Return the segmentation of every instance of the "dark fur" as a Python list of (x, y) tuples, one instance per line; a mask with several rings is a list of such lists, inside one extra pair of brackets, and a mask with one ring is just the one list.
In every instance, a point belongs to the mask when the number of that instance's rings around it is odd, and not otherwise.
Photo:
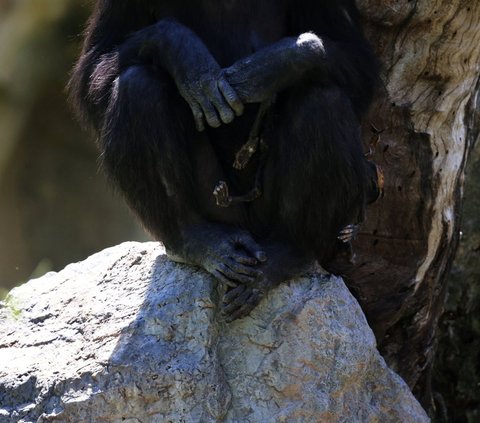
[[(83, 52), (74, 70), (70, 85), (71, 98), (79, 116), (97, 131), (105, 169), (149, 231), (175, 255), (183, 250), (185, 228), (213, 223), (248, 230), (270, 255), (276, 247), (307, 256), (314, 256), (324, 263), (334, 255), (339, 231), (347, 224), (354, 223), (364, 208), (369, 175), (362, 150), (359, 123), (371, 100), (377, 77), (377, 63), (359, 28), (357, 10), (351, 0), (246, 0), (230, 1), (198, 0), (153, 1), (135, 0), (99, 0), (88, 26)], [(216, 207), (212, 192), (218, 180), (227, 180), (233, 192), (244, 193), (252, 187), (256, 170), (255, 157), (244, 172), (232, 169), (235, 154), (248, 137), (259, 104), (247, 105), (244, 115), (217, 129), (209, 128), (203, 133), (196, 131), (191, 111), (157, 56), (163, 53), (150, 49), (145, 40), (155, 36), (155, 22), (172, 16), (198, 35), (222, 68), (229, 67), (236, 61), (283, 38), (311, 31), (324, 41), (327, 56), (317, 67), (280, 92), (265, 129), (264, 138), (269, 148), (263, 183), (263, 196), (251, 203), (224, 208)]]

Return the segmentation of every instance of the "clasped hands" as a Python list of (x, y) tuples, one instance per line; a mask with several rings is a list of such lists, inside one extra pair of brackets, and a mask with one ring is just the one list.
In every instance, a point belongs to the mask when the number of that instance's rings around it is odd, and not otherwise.
[(316, 53), (314, 49), (299, 41), (302, 37), (298, 38), (287, 38), (248, 56), (239, 60), (229, 67), (222, 69), (210, 54), (204, 51), (191, 54), (184, 63), (177, 63), (176, 70), (173, 76), (180, 94), (187, 102), (191, 108), (197, 129), (202, 132), (205, 128), (205, 124), (213, 128), (232, 122), (236, 116), (242, 116), (245, 103), (260, 103), (270, 100), (280, 91), (286, 88), (301, 78), (306, 71), (310, 69), (315, 62), (311, 59)]

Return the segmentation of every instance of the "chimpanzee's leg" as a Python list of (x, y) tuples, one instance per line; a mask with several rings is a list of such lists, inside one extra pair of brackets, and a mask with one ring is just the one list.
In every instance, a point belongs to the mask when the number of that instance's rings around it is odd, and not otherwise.
[(264, 254), (247, 231), (235, 229), (241, 225), (241, 210), (238, 206), (227, 210), (216, 207), (212, 193), (213, 187), (223, 176), (213, 151), (206, 136), (196, 131), (191, 111), (177, 92), (172, 82), (166, 75), (143, 66), (134, 66), (129, 68), (115, 80), (100, 139), (103, 162), (108, 173), (121, 190), (132, 209), (136, 212), (147, 229), (158, 239), (163, 241), (172, 257), (177, 260), (199, 265), (226, 283), (236, 282), (249, 283), (255, 280), (259, 272), (255, 265), (264, 259)]
[[(276, 137), (278, 144), (273, 147), (274, 156), (271, 160), (276, 162), (276, 168), (272, 168), (269, 179), (274, 179), (273, 191), (277, 193), (276, 203), (278, 207), (278, 225), (282, 232), (288, 233), (289, 241), (294, 245), (313, 252), (320, 263), (334, 248), (340, 231), (348, 224), (355, 223), (364, 210), (367, 171), (361, 138), (360, 123), (353, 110), (349, 97), (336, 87), (305, 87), (290, 91), (280, 106), (279, 116), (283, 116), (283, 127), (279, 127)], [(276, 143), (273, 138), (270, 143)]]
[(259, 220), (269, 221), (273, 228), (265, 248), (269, 257), (268, 261), (261, 266), (265, 277), (253, 284), (232, 289), (225, 297), (224, 310), (229, 319), (245, 316), (253, 309), (268, 289), (302, 272), (316, 259), (322, 263), (323, 259), (334, 253), (341, 229), (350, 223), (354, 223), (363, 209), (366, 183), (366, 165), (361, 143), (359, 122), (353, 111), (349, 98), (335, 87), (314, 87), (303, 86), (290, 90), (282, 95), (275, 106), (275, 116), (271, 131), (266, 138), (269, 149), (264, 181), (262, 197), (252, 203)]

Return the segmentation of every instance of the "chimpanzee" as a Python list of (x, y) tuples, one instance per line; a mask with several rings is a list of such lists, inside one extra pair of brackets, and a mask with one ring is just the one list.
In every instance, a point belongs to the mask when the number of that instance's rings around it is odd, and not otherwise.
[(369, 107), (378, 76), (378, 64), (360, 29), (358, 12), (353, 0), (98, 0), (88, 25), (82, 54), (73, 72), (69, 87), (75, 110), (97, 132), (103, 165), (147, 230), (164, 243), (169, 255), (175, 260), (200, 266), (228, 286), (221, 308), (229, 321), (248, 315), (270, 288), (308, 269), (316, 259), (327, 268), (342, 242), (349, 238), (371, 196), (376, 197), (375, 172), (365, 158), (361, 144), (360, 121)]

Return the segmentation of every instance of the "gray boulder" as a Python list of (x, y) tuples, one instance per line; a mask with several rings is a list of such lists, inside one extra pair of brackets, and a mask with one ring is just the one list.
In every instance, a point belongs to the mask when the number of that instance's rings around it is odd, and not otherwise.
[(99, 253), (58, 273), (50, 273), (13, 290), (0, 309), (0, 422), (253, 422), (428, 422), (428, 418), (401, 378), (389, 370), (376, 349), (374, 337), (359, 306), (339, 278), (312, 274), (281, 286), (272, 292), (248, 318), (227, 325), (218, 312), (217, 304), (222, 293), (210, 276), (197, 268), (172, 263), (158, 243), (126, 243)]

